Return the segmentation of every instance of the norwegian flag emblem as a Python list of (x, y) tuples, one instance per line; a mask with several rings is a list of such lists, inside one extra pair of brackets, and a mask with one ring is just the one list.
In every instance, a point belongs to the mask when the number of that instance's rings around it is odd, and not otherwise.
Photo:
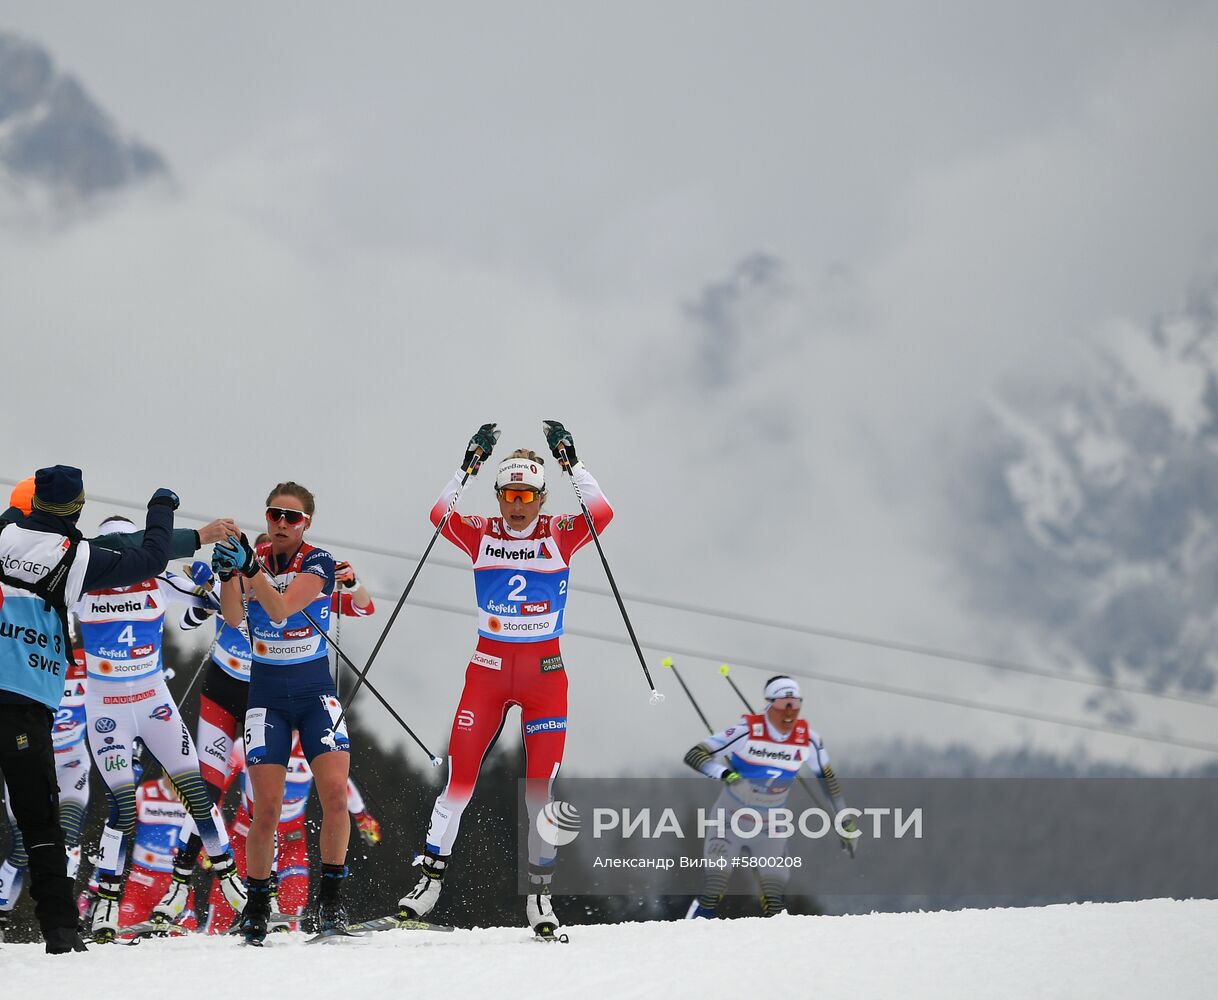
[(511, 482), (523, 481), (523, 472), (512, 472), (511, 475)]

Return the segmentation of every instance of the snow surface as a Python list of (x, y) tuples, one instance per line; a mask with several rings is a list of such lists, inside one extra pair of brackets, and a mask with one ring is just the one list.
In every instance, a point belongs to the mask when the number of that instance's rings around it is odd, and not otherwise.
[(266, 949), (246, 948), (227, 938), (196, 937), (145, 942), (136, 947), (94, 946), (87, 955), (48, 957), (40, 945), (0, 945), (0, 980), (5, 998), (121, 996), (128, 1000), (184, 995), (232, 995), (307, 1000), (324, 997), (543, 1000), (550, 998), (709, 998), (753, 994), (795, 997), (934, 998), (1069, 998), (1073, 1000), (1163, 997), (1178, 1000), (1218, 996), (1218, 901), (1155, 901), (942, 912), (580, 926), (570, 927), (571, 945), (534, 943), (527, 928), (460, 930), (453, 933), (385, 932), (358, 941), (304, 946), (302, 935), (275, 935)]

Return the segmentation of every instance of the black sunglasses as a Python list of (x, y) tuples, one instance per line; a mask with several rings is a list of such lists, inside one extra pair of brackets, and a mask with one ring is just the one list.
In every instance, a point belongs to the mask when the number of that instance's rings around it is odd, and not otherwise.
[(269, 522), (274, 523), (282, 519), (289, 525), (295, 526), (310, 516), (302, 511), (293, 509), (271, 506), (266, 507), (266, 517)]

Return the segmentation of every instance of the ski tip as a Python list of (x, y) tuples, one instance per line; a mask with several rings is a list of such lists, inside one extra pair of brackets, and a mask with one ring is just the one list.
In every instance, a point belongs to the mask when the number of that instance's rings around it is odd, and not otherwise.
[(671, 668), (673, 666), (674, 662), (672, 657), (666, 657), (661, 661), (661, 665), (667, 668)]

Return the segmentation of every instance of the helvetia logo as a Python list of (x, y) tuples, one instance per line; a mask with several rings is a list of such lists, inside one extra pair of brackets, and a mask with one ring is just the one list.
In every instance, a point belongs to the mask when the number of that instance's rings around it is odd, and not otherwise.
[(558, 799), (548, 803), (539, 811), (536, 821), (537, 832), (545, 842), (555, 847), (563, 847), (574, 841), (580, 833), (580, 816), (576, 806)]
[(94, 599), (89, 605), (89, 611), (94, 614), (105, 615), (118, 615), (139, 612), (146, 609), (144, 604), (137, 600), (131, 600), (120, 603), (113, 603), (107, 600)]
[(493, 546), (488, 542), (484, 548), (484, 556), (509, 561), (523, 561), (537, 558), (537, 550), (532, 548), (509, 548), (505, 546)]

